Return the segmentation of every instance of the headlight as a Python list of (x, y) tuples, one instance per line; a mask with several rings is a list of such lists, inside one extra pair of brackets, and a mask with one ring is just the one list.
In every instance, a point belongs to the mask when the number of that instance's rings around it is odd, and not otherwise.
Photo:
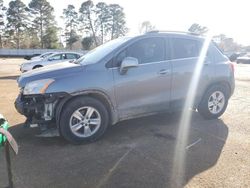
[(44, 79), (42, 80), (33, 81), (28, 83), (27, 83), (25, 87), (24, 88), (23, 94), (26, 95), (37, 94), (41, 94), (45, 93), (50, 84), (51, 84), (56, 80), (52, 79)]

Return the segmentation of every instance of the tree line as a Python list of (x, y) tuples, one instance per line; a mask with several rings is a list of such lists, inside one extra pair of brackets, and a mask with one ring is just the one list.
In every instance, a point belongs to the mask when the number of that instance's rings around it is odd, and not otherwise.
[[(233, 38), (229, 37), (228, 37), (224, 34), (220, 34), (212, 37), (212, 39), (218, 46), (223, 52), (237, 52), (246, 50), (247, 52), (247, 47), (245, 47), (235, 42)], [(188, 30), (189, 32), (194, 33), (200, 35), (206, 35), (206, 33), (210, 30), (205, 26), (203, 26), (196, 23), (193, 23)]]
[[(105, 42), (125, 35), (128, 30), (126, 26), (125, 14), (121, 6), (117, 4), (108, 4), (101, 2), (94, 4), (93, 1), (89, 0), (82, 3), (78, 11), (74, 6), (75, 5), (70, 4), (63, 9), (61, 18), (64, 20), (64, 28), (58, 27), (54, 15), (54, 9), (47, 0), (31, 0), (27, 6), (20, 0), (14, 0), (10, 1), (8, 7), (5, 7), (3, 0), (0, 0), (0, 48), (46, 48), (50, 49), (55, 48), (63, 48), (63, 43), (66, 43), (66, 47), (72, 49), (73, 44), (78, 41), (81, 41), (83, 48), (87, 50), (100, 45)], [(63, 41), (58, 39), (63, 37)]]

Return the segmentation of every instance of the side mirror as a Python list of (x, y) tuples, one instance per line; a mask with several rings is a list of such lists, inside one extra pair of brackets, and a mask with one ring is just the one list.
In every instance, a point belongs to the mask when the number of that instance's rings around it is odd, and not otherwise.
[(127, 57), (125, 58), (124, 58), (120, 66), (120, 74), (125, 74), (129, 68), (136, 67), (139, 65), (138, 61), (139, 60), (133, 57)]

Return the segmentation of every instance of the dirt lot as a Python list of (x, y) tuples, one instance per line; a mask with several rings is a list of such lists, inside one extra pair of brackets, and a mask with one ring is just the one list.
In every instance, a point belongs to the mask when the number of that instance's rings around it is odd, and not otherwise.
[[(25, 60), (15, 59), (0, 59), (0, 113), (7, 117), (12, 126), (11, 131), (19, 145), (19, 153), (17, 157), (12, 155), (13, 161), (14, 184), (18, 188), (57, 187), (114, 187), (149, 188), (153, 187), (157, 188), (170, 187), (171, 183), (170, 179), (179, 120), (179, 114), (166, 114), (137, 119), (123, 122), (111, 127), (107, 133), (100, 141), (90, 144), (75, 146), (69, 144), (60, 138), (40, 138), (35, 136), (36, 130), (26, 129), (21, 126), (25, 119), (14, 110), (13, 102), (18, 93), (16, 79), (19, 74), (18, 65)], [(187, 144), (186, 168), (184, 186), (189, 187), (250, 187), (250, 88), (250, 65), (236, 65), (236, 87), (235, 92), (224, 115), (219, 120), (204, 120), (194, 111), (192, 116), (189, 140)], [(3, 150), (0, 148), (0, 188), (7, 185)]]

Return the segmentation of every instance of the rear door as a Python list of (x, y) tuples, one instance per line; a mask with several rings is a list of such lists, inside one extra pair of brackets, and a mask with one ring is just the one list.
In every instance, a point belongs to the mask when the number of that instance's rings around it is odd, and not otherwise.
[[(171, 63), (173, 68), (172, 80), (171, 107), (175, 108), (179, 108), (183, 106), (189, 89), (191, 85), (191, 80), (194, 75), (195, 69), (197, 65), (199, 58), (200, 52), (203, 46), (203, 41), (190, 38), (180, 37), (172, 37), (170, 41), (172, 52), (172, 59)], [(199, 78), (199, 83), (197, 87), (196, 95), (197, 101), (202, 95), (204, 90), (211, 81), (214, 74), (212, 61), (207, 57), (204, 59), (202, 71)]]
[[(171, 69), (169, 57), (170, 57), (170, 53), (169, 49), (166, 54), (166, 47), (168, 50), (168, 44), (166, 39), (162, 37), (151, 37), (149, 38), (139, 39), (127, 47), (121, 50), (115, 58), (114, 63), (117, 66), (113, 70), (114, 79), (115, 83), (115, 93), (117, 104), (118, 111), (121, 119), (142, 114), (155, 112), (168, 109), (169, 107), (170, 93), (170, 89)], [(129, 69), (126, 74), (120, 74), (119, 69), (120, 64), (125, 57), (132, 57), (137, 58), (139, 62), (139, 66)]]
[(46, 61), (42, 61), (42, 64), (43, 66), (48, 65), (55, 64), (61, 62), (63, 58), (63, 54), (57, 54), (50, 56)]

